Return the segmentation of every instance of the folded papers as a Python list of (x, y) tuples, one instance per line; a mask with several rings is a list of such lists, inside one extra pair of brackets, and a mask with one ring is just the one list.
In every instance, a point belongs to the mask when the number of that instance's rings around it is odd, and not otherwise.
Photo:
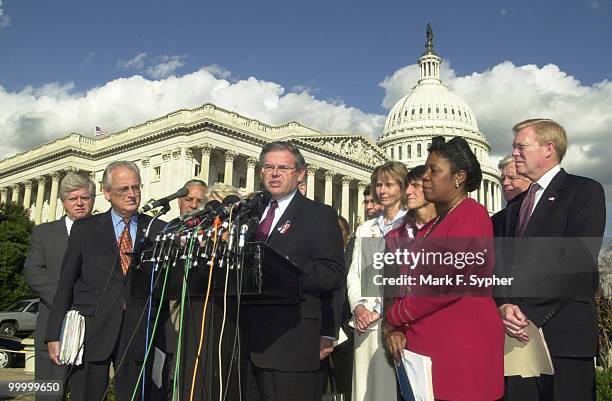
[(59, 359), (62, 364), (81, 365), (83, 353), (83, 346), (85, 331), (85, 318), (76, 310), (70, 310), (65, 315), (60, 336), (60, 354)]

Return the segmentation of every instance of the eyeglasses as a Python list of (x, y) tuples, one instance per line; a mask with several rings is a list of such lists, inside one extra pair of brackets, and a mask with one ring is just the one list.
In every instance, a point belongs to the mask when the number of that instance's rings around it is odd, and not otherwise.
[(139, 194), (144, 186), (141, 183), (140, 185), (128, 186), (117, 188), (111, 188), (111, 190), (122, 196), (125, 196), (129, 194), (130, 190), (131, 189), (134, 194)]
[(276, 170), (277, 171), (281, 174), (287, 174), (291, 171), (296, 169), (296, 167), (292, 167), (285, 165), (279, 165), (277, 166), (269, 164), (264, 164), (262, 168), (262, 171), (267, 174), (271, 174), (272, 173)]

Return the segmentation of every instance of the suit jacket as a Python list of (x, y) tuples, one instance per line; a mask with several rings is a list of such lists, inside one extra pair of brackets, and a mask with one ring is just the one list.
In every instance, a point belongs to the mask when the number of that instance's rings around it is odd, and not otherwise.
[[(591, 357), (595, 355), (597, 344), (597, 316), (594, 297), (598, 284), (598, 270), (597, 259), (605, 226), (605, 200), (602, 186), (592, 179), (568, 174), (562, 169), (552, 180), (542, 195), (531, 216), (522, 238), (516, 239), (513, 244), (506, 243), (503, 255), (506, 274), (515, 278), (509, 298), (498, 300), (498, 303), (512, 303), (517, 305), (536, 326), (542, 328), (552, 355), (564, 357)], [(527, 191), (507, 206), (504, 232), (505, 237), (513, 237), (517, 227), (520, 207)]]
[(67, 246), (68, 234), (64, 216), (58, 220), (36, 226), (32, 231), (29, 249), (23, 270), (24, 278), (29, 287), (39, 296), (40, 300), (35, 332), (35, 349), (46, 349), (45, 336), (50, 307), (56, 292), (60, 278), (62, 260)]
[[(334, 209), (306, 198), (297, 191), (276, 226), (272, 227), (267, 243), (308, 273), (302, 277), (303, 302), (291, 305), (253, 305), (246, 309), (247, 321), (246, 345), (249, 349), (251, 361), (258, 367), (283, 371), (313, 371), (319, 368), (319, 350), (321, 331), (321, 294), (336, 291), (342, 287), (345, 276), (342, 241), (336, 213)], [(283, 234), (279, 230), (289, 221), (289, 227)]]
[[(71, 308), (78, 310), (85, 318), (86, 327), (84, 355), (84, 361), (100, 361), (109, 358), (121, 333), (136, 334), (134, 341), (135, 359), (143, 360), (146, 317), (138, 324), (141, 312), (146, 304), (146, 298), (138, 298), (131, 295), (133, 276), (138, 275), (140, 280), (148, 279), (148, 274), (141, 273), (136, 263), (145, 231), (151, 217), (144, 215), (138, 216), (137, 233), (134, 243), (134, 256), (130, 267), (126, 275), (122, 274), (119, 253), (110, 211), (76, 221), (72, 227), (67, 249), (62, 264), (60, 283), (54, 298), (47, 327), (46, 341), (59, 341), (64, 314)], [(163, 223), (158, 221), (152, 228), (153, 235), (163, 227)], [(124, 319), (123, 305), (127, 306)]]

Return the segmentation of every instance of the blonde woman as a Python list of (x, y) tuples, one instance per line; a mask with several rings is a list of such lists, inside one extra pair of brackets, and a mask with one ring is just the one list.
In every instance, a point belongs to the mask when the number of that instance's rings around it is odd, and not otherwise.
[(403, 163), (391, 161), (377, 167), (371, 176), (373, 197), (384, 208), (380, 216), (367, 221), (357, 228), (352, 261), (347, 278), (348, 298), (353, 317), (352, 322), (355, 329), (354, 345), (355, 349), (353, 371), (352, 400), (357, 401), (395, 401), (397, 397), (395, 371), (392, 361), (386, 352), (380, 327), (383, 308), (383, 288), (374, 286), (371, 279), (372, 275), (367, 273), (367, 269), (373, 269), (371, 261), (374, 253), (384, 251), (385, 247), (384, 236), (391, 230), (400, 226), (407, 211), (405, 207), (408, 171)]

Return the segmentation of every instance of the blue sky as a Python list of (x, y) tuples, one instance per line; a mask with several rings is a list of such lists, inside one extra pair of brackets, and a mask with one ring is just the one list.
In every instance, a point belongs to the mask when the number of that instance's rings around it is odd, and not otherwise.
[(365, 134), (375, 140), (381, 132), (388, 109), (411, 90), (418, 77), (416, 61), (424, 49), (426, 22), (433, 23), (435, 48), (443, 58), (442, 75), (445, 84), (471, 106), (479, 126), (491, 144), (492, 165), (510, 150), (512, 124), (525, 118), (546, 117), (558, 120), (568, 131), (570, 146), (563, 164), (568, 171), (598, 179), (606, 188), (609, 221), (612, 221), (612, 140), (612, 0), (582, 0), (374, 1), (348, 0), (167, 1), (0, 0), (0, 159), (75, 132), (92, 136), (96, 125), (112, 133), (181, 108), (193, 108), (209, 102), (274, 125), (294, 120), (324, 132), (345, 132)]

